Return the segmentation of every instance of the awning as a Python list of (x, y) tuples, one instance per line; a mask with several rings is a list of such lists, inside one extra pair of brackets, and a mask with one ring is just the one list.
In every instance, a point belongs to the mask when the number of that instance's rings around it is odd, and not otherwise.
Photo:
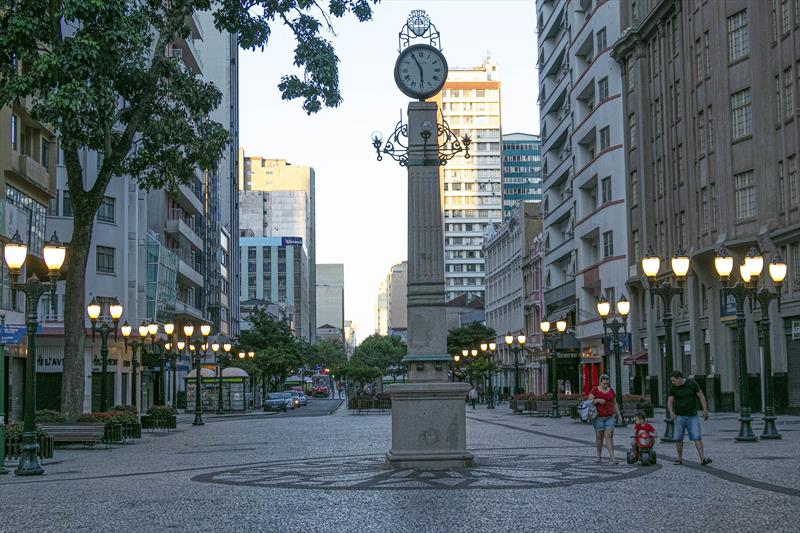
[(567, 314), (575, 309), (575, 304), (571, 304), (557, 309), (552, 312), (547, 314), (547, 320), (553, 323), (552, 325), (553, 329), (555, 326), (555, 322), (565, 317)]
[(636, 365), (648, 365), (648, 351), (639, 351), (624, 358), (623, 363), (625, 365), (631, 366)]

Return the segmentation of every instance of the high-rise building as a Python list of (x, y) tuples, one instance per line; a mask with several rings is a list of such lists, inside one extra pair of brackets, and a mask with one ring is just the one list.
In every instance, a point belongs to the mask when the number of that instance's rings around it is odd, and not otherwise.
[(316, 327), (331, 326), (339, 331), (340, 337), (344, 339), (345, 316), (344, 311), (344, 264), (316, 264), (316, 304), (317, 308), (316, 317)]
[[(546, 318), (553, 320), (566, 317), (575, 337), (567, 336), (565, 348), (576, 340), (582, 356), (558, 365), (568, 369), (567, 364), (584, 365), (582, 372), (591, 364), (602, 364), (613, 373), (603, 341), (603, 326), (595, 305), (602, 294), (612, 302), (627, 292), (625, 285), (628, 278), (626, 258), (627, 244), (624, 133), (629, 126), (623, 114), (621, 71), (610, 55), (611, 46), (620, 35), (620, 2), (589, 0), (574, 2), (537, 0), (538, 62), (544, 229), (544, 275)], [(564, 388), (578, 390), (574, 377)], [(627, 379), (623, 378), (623, 391), (627, 392)]]
[[(313, 167), (299, 165), (293, 165), (284, 160), (244, 156), (244, 149), (239, 149), (239, 199), (240, 233), (243, 238), (252, 237), (298, 238), (307, 259), (307, 272), (300, 279), (301, 285), (297, 292), (298, 300), (294, 305), (296, 333), (306, 340), (313, 341), (316, 335), (317, 322), (316, 315), (315, 202), (315, 175)], [(241, 287), (250, 286), (246, 281), (241, 280)], [(242, 254), (242, 264), (246, 260)]]
[(387, 308), (387, 324), (388, 334), (398, 336), (406, 341), (408, 328), (407, 309), (408, 262), (404, 261), (392, 266), (386, 280)]
[(352, 356), (353, 351), (355, 348), (357, 342), (356, 331), (356, 327), (354, 323), (350, 320), (345, 320), (344, 338), (345, 340), (345, 351), (347, 355), (348, 359)]
[[(96, 299), (102, 306), (102, 316), (108, 316), (108, 304), (116, 298), (124, 307), (124, 320), (135, 326), (144, 321), (210, 320), (215, 334), (234, 336), (238, 329), (238, 297), (230, 289), (239, 271), (236, 242), (238, 227), (236, 154), (238, 143), (238, 47), (235, 36), (215, 30), (210, 14), (197, 13), (189, 19), (190, 34), (167, 45), (167, 55), (181, 58), (192, 73), (216, 85), (222, 94), (222, 103), (210, 116), (229, 130), (233, 142), (225, 149), (217, 167), (205, 170), (198, 169), (187, 184), (179, 186), (174, 197), (163, 190), (142, 191), (130, 176), (115, 177), (109, 184), (96, 218), (86, 274), (86, 302)], [(60, 283), (57, 290), (57, 310), (55, 314), (41, 306), (40, 313), (46, 333), (37, 347), (41, 363), (37, 367), (40, 396), (36, 404), (41, 408), (60, 409), (60, 399), (63, 347), (64, 285)], [(69, 242), (72, 232), (72, 207), (62, 153), (53, 143), (49, 148), (57, 177), (55, 194), (47, 210), (47, 233), (56, 230), (62, 241)], [(132, 396), (131, 351), (125, 349), (121, 338), (109, 340), (108, 391), (110, 404), (130, 404)], [(97, 410), (99, 406), (100, 382), (99, 338), (84, 342), (88, 373), (86, 380), (84, 404), (86, 409)], [(140, 409), (145, 409), (155, 402), (160, 392), (159, 368), (143, 365), (137, 386)], [(78, 154), (88, 181), (94, 179), (102, 162), (102, 154), (85, 150)], [(179, 374), (189, 368), (187, 359), (182, 359), (177, 368)], [(167, 389), (165, 396), (169, 404), (173, 392)], [(178, 379), (179, 388), (183, 388), (183, 379)]]
[[(726, 245), (737, 265), (752, 246), (760, 249), (768, 261), (779, 254), (789, 263), (779, 308), (772, 306), (770, 341), (776, 409), (800, 409), (800, 133), (799, 78), (800, 4), (796, 1), (747, 1), (685, 2), (662, 0), (643, 3), (621, 2), (622, 19), (627, 29), (614, 48), (614, 56), (623, 68), (630, 234), (627, 266), (632, 304), (630, 327), (635, 358), (634, 391), (648, 393), (655, 402), (664, 401), (664, 358), (666, 341), (661, 301), (649, 297), (642, 283), (641, 258), (650, 246), (663, 259), (661, 273), (670, 272), (669, 259), (680, 245), (692, 260), (682, 299), (673, 299), (673, 368), (691, 376), (704, 390), (712, 409), (726, 411), (738, 404), (738, 365), (735, 302), (722, 296), (713, 258), (721, 245)], [(766, 316), (757, 308), (749, 311), (745, 332), (750, 399), (756, 410), (761, 409), (763, 360), (756, 323)]]
[(540, 203), (542, 198), (540, 140), (538, 135), (522, 133), (512, 133), (502, 135), (502, 163), (503, 220), (507, 221), (514, 206), (518, 203)]
[(385, 279), (381, 281), (376, 301), (375, 322), (375, 333), (382, 335), (388, 335), (388, 309), (387, 286)]
[(442, 167), (444, 212), (445, 280), (446, 300), (451, 300), (461, 294), (482, 299), (484, 295), (484, 260), (482, 254), (483, 233), (487, 226), (502, 221), (501, 160), (501, 85), (496, 64), (487, 59), (482, 65), (471, 68), (451, 68), (442, 91), (436, 96), (443, 118), (459, 137), (467, 131), (472, 137), (471, 156), (468, 160), (459, 154)]

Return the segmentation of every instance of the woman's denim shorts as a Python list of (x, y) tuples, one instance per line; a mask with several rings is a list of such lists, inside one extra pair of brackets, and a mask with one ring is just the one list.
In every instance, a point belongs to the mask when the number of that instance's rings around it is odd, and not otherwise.
[(594, 419), (593, 424), (594, 428), (596, 432), (604, 431), (606, 429), (614, 429), (616, 425), (616, 417), (613, 415), (605, 417), (598, 416)]

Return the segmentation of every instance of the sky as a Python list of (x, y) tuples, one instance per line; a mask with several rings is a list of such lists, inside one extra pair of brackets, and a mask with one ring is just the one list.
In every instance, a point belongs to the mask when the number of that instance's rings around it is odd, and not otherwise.
[(393, 265), (407, 259), (407, 199), (406, 170), (388, 157), (378, 163), (369, 137), (374, 130), (390, 133), (410, 101), (394, 84), (393, 70), (398, 51), (398, 34), (412, 9), (425, 9), (441, 35), (441, 44), (450, 68), (481, 65), (487, 54), (498, 64), (502, 85), (502, 132), (539, 133), (539, 122), (537, 102), (535, 12), (534, 0), (386, 0), (374, 7), (373, 21), (359, 23), (353, 15), (334, 20), (335, 35), (328, 34), (340, 59), (339, 72), (343, 102), (338, 108), (325, 108), (310, 117), (302, 110), (302, 100), (282, 101), (277, 86), (282, 75), (300, 72), (292, 64), (294, 41), (290, 31), (276, 24), (266, 50), (240, 52), (240, 145), (247, 155), (284, 159), (291, 163), (313, 166), (316, 178), (316, 263), (344, 263), (345, 272), (345, 319), (354, 321), (358, 342), (375, 332), (375, 302), (380, 284)]

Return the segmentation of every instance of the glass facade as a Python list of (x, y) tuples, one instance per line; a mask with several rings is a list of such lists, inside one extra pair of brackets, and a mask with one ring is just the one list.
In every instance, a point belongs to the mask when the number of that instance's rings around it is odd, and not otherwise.
[(147, 233), (147, 246), (146, 267), (147, 271), (146, 288), (146, 302), (147, 316), (157, 319), (165, 319), (171, 314), (170, 310), (174, 309), (174, 303), (177, 298), (177, 255), (163, 246), (153, 234)]
[(507, 220), (515, 204), (519, 202), (541, 202), (542, 196), (542, 184), (540, 141), (538, 136), (525, 134), (509, 134), (503, 136), (503, 221)]
[(29, 245), (29, 252), (41, 256), (45, 239), (45, 227), (47, 207), (19, 190), (7, 185), (6, 188), (6, 194), (7, 202), (23, 210), (28, 214), (30, 222), (26, 235), (23, 227), (18, 228), (20, 232), (20, 237)]

